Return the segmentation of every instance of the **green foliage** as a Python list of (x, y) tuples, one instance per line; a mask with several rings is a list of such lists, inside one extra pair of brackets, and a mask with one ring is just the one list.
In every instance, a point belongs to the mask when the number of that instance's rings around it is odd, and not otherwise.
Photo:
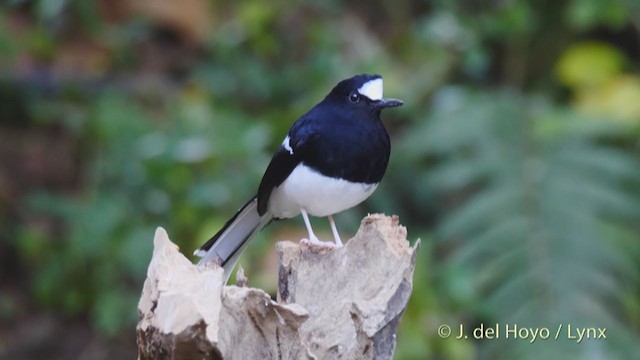
[[(483, 296), (482, 307), (490, 323), (556, 327), (558, 323), (607, 327), (611, 339), (601, 349), (605, 358), (628, 357), (635, 353), (634, 332), (630, 322), (620, 316), (617, 306), (628, 296), (637, 292), (638, 275), (637, 260), (640, 254), (632, 244), (637, 238), (635, 225), (640, 219), (640, 203), (636, 196), (640, 179), (640, 166), (636, 157), (621, 149), (606, 144), (606, 139), (596, 131), (537, 131), (548, 126), (546, 122), (582, 122), (584, 127), (588, 121), (553, 106), (543, 99), (528, 99), (514, 92), (478, 92), (452, 87), (443, 89), (435, 96), (429, 119), (406, 137), (406, 152), (414, 163), (425, 157), (432, 157), (437, 162), (423, 176), (432, 192), (429, 200), (446, 198), (448, 193), (466, 193), (457, 206), (448, 210), (437, 228), (437, 237), (445, 246), (455, 248), (446, 259), (447, 266), (469, 269), (474, 292)], [(539, 358), (539, 351), (553, 351), (554, 357), (577, 358), (583, 357), (566, 337), (552, 343), (506, 342), (489, 347), (484, 355), (490, 358)]]
[(577, 45), (570, 48), (565, 51), (558, 64), (557, 70), (560, 80), (568, 86), (575, 87), (589, 87), (600, 86), (604, 82), (620, 72), (624, 58), (622, 54), (613, 47), (607, 44), (599, 43), (587, 43)]
[[(234, 166), (238, 157), (247, 158), (250, 154), (265, 162), (267, 158), (263, 152), (266, 142), (264, 127), (259, 124), (250, 124), (239, 116), (215, 114), (207, 104), (198, 99), (185, 99), (183, 104), (175, 104), (176, 113), (171, 115), (181, 121), (151, 120), (150, 110), (123, 96), (107, 91), (89, 106), (85, 122), (75, 125), (77, 132), (90, 135), (83, 139), (81, 146), (88, 149), (87, 157), (91, 160), (86, 173), (86, 189), (72, 197), (47, 193), (36, 193), (29, 198), (28, 208), (56, 216), (64, 222), (63, 236), (50, 237), (33, 228), (25, 228), (20, 243), (23, 254), (37, 265), (34, 291), (41, 302), (53, 307), (60, 307), (70, 314), (81, 313), (88, 310), (98, 326), (113, 334), (135, 320), (136, 292), (131, 291), (131, 284), (139, 285), (151, 255), (151, 241), (155, 224), (164, 224), (177, 239), (191, 239), (186, 248), (194, 248), (204, 239), (195, 237), (204, 222), (205, 214), (217, 208), (226, 210), (233, 207), (229, 193), (252, 194), (250, 188), (260, 170), (257, 160), (254, 168)], [(209, 221), (221, 225), (229, 212), (221, 211)]]
[[(640, 181), (637, 153), (640, 85), (637, 53), (624, 32), (615, 43), (608, 38), (630, 28), (640, 9), (636, 3), (608, 0), (464, 2), (458, 0), (378, 2), (192, 1), (209, 6), (211, 14), (202, 25), (181, 1), (163, 1), (165, 7), (178, 6), (165, 17), (144, 12), (146, 2), (133, 0), (140, 9), (131, 15), (109, 2), (81, 0), (13, 0), (0, 5), (0, 112), (4, 127), (27, 134), (63, 134), (76, 164), (65, 187), (39, 183), (22, 194), (7, 196), (6, 176), (0, 176), (0, 201), (15, 195), (17, 207), (0, 213), (7, 235), (37, 309), (22, 312), (52, 311), (62, 317), (86, 318), (93, 328), (114, 337), (135, 325), (135, 307), (151, 252), (154, 227), (162, 224), (187, 254), (214, 233), (253, 192), (271, 155), (293, 121), (323, 96), (336, 80), (364, 71), (384, 74), (385, 94), (405, 100), (406, 106), (383, 115), (393, 146), (390, 168), (375, 195), (360, 207), (340, 215), (337, 220), (345, 235), (353, 232), (365, 211), (399, 214), (412, 239), (422, 237), (413, 295), (400, 327), (397, 359), (542, 358), (632, 358), (640, 329), (639, 249)], [(576, 345), (566, 341), (525, 342), (440, 339), (437, 327), (496, 323), (555, 327), (558, 323), (609, 328), (607, 341)], [(274, 286), (264, 275), (274, 248), (263, 240), (249, 248), (243, 263), (254, 286)], [(0, 317), (12, 319), (19, 301), (0, 295)], [(294, 220), (273, 225), (275, 231), (297, 226)], [(190, 26), (209, 29), (201, 38), (192, 34)], [(25, 182), (20, 171), (9, 169), (15, 183)], [(591, 34), (605, 31), (606, 36), (592, 39)]]
[(637, 11), (637, 4), (630, 0), (626, 6), (621, 6), (620, 2), (613, 0), (573, 0), (568, 8), (567, 14), (567, 18), (572, 25), (581, 29), (587, 29), (596, 25), (605, 24), (616, 27), (620, 27), (624, 25), (628, 18), (628, 11), (630, 11), (632, 6), (635, 6)]

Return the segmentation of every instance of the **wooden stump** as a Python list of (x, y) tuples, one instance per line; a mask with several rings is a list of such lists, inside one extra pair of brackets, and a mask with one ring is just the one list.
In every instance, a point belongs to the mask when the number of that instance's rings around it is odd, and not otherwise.
[(137, 327), (139, 359), (391, 359), (395, 350), (397, 326), (411, 294), (413, 273), (419, 241), (411, 248), (406, 238), (406, 229), (398, 224), (398, 218), (372, 214), (364, 219), (356, 236), (340, 249), (319, 248), (312, 245), (283, 242), (277, 244), (279, 267), (278, 301), (274, 301), (261, 289), (223, 285), (223, 270), (215, 265), (197, 267), (182, 255), (161, 227), (157, 229), (154, 241), (154, 251), (139, 304), (140, 321)]

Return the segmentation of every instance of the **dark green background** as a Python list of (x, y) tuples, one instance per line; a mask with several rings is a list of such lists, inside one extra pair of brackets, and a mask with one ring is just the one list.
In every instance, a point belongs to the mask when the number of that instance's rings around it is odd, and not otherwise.
[[(398, 213), (412, 240), (422, 238), (412, 298), (398, 334), (397, 359), (637, 359), (640, 328), (640, 171), (638, 140), (640, 120), (640, 5), (634, 1), (597, 0), (485, 1), (339, 1), (77, 0), (3, 0), (0, 13), (0, 359), (103, 359), (135, 357), (136, 304), (150, 257), (154, 227), (163, 226), (188, 255), (222, 225), (254, 192), (267, 163), (293, 121), (322, 98), (338, 80), (363, 72), (383, 74), (386, 96), (402, 98), (406, 106), (384, 113), (384, 122), (392, 137), (392, 156), (388, 173), (376, 193), (365, 204), (336, 217), (345, 238), (354, 233), (366, 212)], [(494, 324), (557, 328), (558, 324), (607, 328), (607, 340), (575, 341), (454, 340), (437, 337), (440, 324), (473, 326)], [(263, 233), (241, 260), (253, 286), (275, 288), (274, 241), (305, 236), (300, 218), (276, 224)], [(330, 238), (325, 220), (314, 219), (323, 237)]]

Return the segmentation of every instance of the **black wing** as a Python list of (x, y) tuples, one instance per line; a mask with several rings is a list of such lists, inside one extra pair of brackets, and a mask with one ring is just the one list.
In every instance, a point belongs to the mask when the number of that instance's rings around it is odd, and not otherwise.
[(258, 189), (258, 214), (261, 216), (265, 214), (268, 208), (268, 201), (274, 188), (282, 184), (300, 162), (299, 157), (294, 154), (291, 154), (281, 146), (279, 150), (275, 153), (264, 174)]
[(288, 134), (289, 140), (289, 150), (282, 144), (271, 160), (264, 174), (259, 187), (257, 196), (258, 200), (258, 213), (260, 216), (264, 215), (268, 208), (268, 202), (273, 189), (282, 184), (295, 168), (299, 164), (303, 161), (305, 152), (317, 137), (317, 133), (314, 128), (314, 122), (309, 113), (296, 122), (292, 127)]

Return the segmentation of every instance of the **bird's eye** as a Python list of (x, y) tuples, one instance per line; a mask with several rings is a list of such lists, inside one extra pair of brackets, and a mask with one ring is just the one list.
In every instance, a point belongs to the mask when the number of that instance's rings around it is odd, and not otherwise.
[(359, 101), (360, 99), (360, 95), (356, 92), (352, 92), (349, 97), (350, 101), (354, 103), (360, 102)]

